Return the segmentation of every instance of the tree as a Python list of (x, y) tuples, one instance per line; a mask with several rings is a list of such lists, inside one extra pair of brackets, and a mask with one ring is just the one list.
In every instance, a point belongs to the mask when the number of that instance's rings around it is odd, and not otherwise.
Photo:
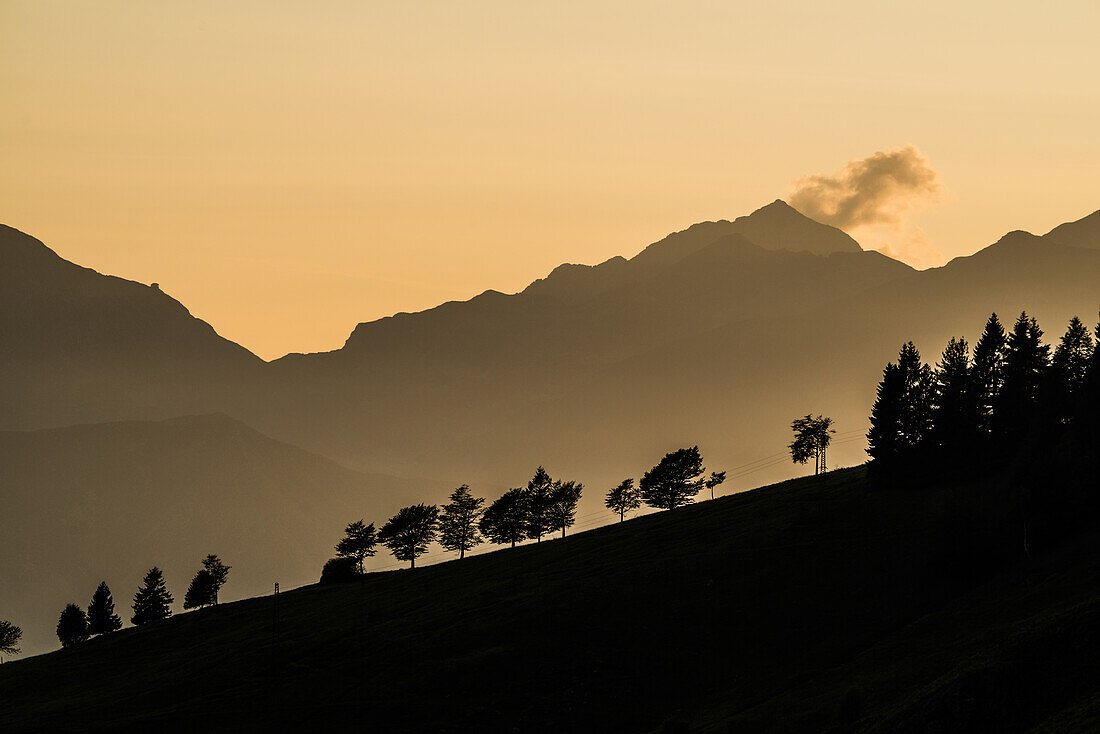
[(440, 544), (447, 550), (460, 552), (460, 559), (464, 558), (464, 554), (480, 543), (482, 539), (478, 531), (478, 522), (483, 512), (484, 498), (474, 497), (470, 491), (469, 486), (464, 484), (453, 491), (447, 504), (443, 506), (440, 518)]
[(711, 472), (710, 476), (706, 479), (704, 483), (707, 489), (709, 489), (711, 493), (711, 499), (714, 499), (714, 488), (715, 488), (725, 482), (726, 476), (725, 470), (720, 472)]
[(103, 635), (119, 630), (122, 626), (122, 621), (116, 613), (112, 595), (108, 586), (105, 581), (100, 583), (94, 593), (88, 608), (87, 615), (88, 634), (93, 635)]
[(973, 365), (970, 371), (969, 381), (970, 403), (974, 406), (976, 427), (980, 433), (987, 435), (993, 431), (993, 412), (999, 399), (1003, 378), (1004, 354), (1006, 339), (1005, 331), (996, 314), (992, 313), (986, 324), (984, 331), (975, 347)]
[(335, 548), (337, 557), (344, 558), (349, 558), (354, 561), (358, 573), (362, 574), (364, 570), (364, 559), (375, 555), (375, 547), (378, 541), (374, 524), (365, 525), (362, 519), (346, 525), (345, 535), (338, 543)]
[(398, 560), (409, 561), (411, 569), (415, 567), (415, 559), (426, 551), (428, 546), (436, 537), (439, 519), (439, 508), (435, 505), (418, 504), (403, 508), (382, 527), (378, 534), (378, 541), (387, 546)]
[(210, 574), (210, 583), (212, 594), (212, 604), (218, 604), (218, 596), (221, 588), (226, 582), (231, 567), (224, 564), (217, 555), (211, 554), (205, 557), (202, 562), (202, 568)]
[(608, 492), (605, 498), (605, 506), (610, 510), (619, 514), (621, 523), (624, 519), (625, 514), (638, 508), (641, 504), (641, 498), (638, 490), (635, 486), (633, 477), (622, 481), (619, 485)]
[(552, 501), (551, 495), (554, 487), (553, 480), (543, 467), (539, 466), (527, 486), (527, 523), (527, 537), (540, 543), (541, 535), (553, 530), (549, 515)]
[(170, 607), (174, 600), (168, 590), (161, 570), (155, 566), (146, 573), (143, 583), (134, 596), (132, 623), (139, 626), (164, 620), (170, 617), (172, 613)]
[(70, 647), (85, 641), (89, 638), (88, 621), (84, 611), (79, 605), (70, 603), (63, 609), (58, 622), (56, 630), (57, 635), (63, 647)]
[(1027, 431), (1038, 411), (1040, 396), (1049, 362), (1050, 347), (1041, 342), (1043, 333), (1035, 319), (1028, 316), (1022, 311), (1006, 341), (1004, 365), (1004, 378), (995, 414), (995, 423), (1002, 440), (1014, 441)]
[(555, 482), (551, 492), (551, 499), (548, 514), (550, 525), (553, 529), (560, 530), (563, 538), (565, 537), (566, 529), (574, 524), (577, 506), (583, 490), (583, 484), (573, 481), (560, 482), (560, 480)]
[(1073, 417), (1075, 405), (1084, 395), (1087, 375), (1094, 351), (1092, 338), (1087, 329), (1078, 317), (1074, 316), (1054, 353), (1051, 365), (1055, 393), (1053, 397), (1058, 418), (1063, 421), (1067, 421)]
[(703, 488), (705, 481), (701, 478), (705, 471), (697, 445), (669, 453), (653, 468), (644, 474), (639, 484), (641, 498), (649, 506), (660, 509), (671, 509), (693, 502), (693, 498)]
[(794, 420), (791, 425), (795, 435), (794, 440), (789, 446), (793, 462), (804, 464), (812, 457), (815, 461), (815, 475), (826, 471), (826, 454), (835, 430), (832, 429), (833, 419), (827, 417), (807, 415)]
[(526, 536), (528, 525), (528, 496), (525, 488), (512, 488), (490, 505), (483, 514), (478, 525), (480, 531), (492, 542), (498, 544), (510, 544), (514, 548), (517, 542), (523, 540)]
[(358, 571), (354, 559), (346, 557), (336, 557), (328, 560), (323, 567), (320, 579), (320, 584), (325, 584), (340, 583), (353, 580), (361, 576)]
[(6, 620), (0, 620), (0, 654), (16, 655), (21, 652), (19, 645), (22, 635), (22, 629)]
[(898, 363), (889, 363), (884, 370), (870, 418), (871, 428), (868, 434), (868, 452), (874, 459), (891, 460), (913, 451), (928, 440), (932, 425), (932, 406), (933, 378), (930, 366), (921, 362), (920, 355), (913, 342), (908, 342), (900, 349)]
[(204, 607), (215, 603), (216, 590), (215, 592), (216, 581), (212, 573), (204, 567), (195, 574), (186, 591), (183, 605), (185, 610)]
[(933, 401), (933, 432), (939, 446), (954, 452), (970, 444), (976, 432), (977, 410), (972, 401), (969, 355), (966, 339), (951, 337), (936, 368)]

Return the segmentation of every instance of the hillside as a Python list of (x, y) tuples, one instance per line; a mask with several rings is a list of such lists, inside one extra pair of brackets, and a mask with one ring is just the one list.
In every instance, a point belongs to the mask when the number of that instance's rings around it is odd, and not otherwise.
[(347, 585), (307, 588), (204, 610), (66, 650), (0, 666), (0, 728), (14, 732), (43, 728), (236, 730), (269, 726), (329, 729), (348, 726), (390, 732), (505, 731), (826, 731), (959, 731), (978, 721), (996, 721), (1003, 731), (1088, 731), (1097, 718), (1097, 637), (1080, 631), (1094, 628), (1100, 608), (1100, 538), (1090, 534), (1033, 560), (1024, 559), (1017, 524), (1018, 502), (1002, 480), (970, 484), (944, 483), (913, 491), (868, 488), (861, 468), (789, 482), (629, 521), (568, 538), (419, 569), (375, 574)]
[(58, 614), (68, 601), (86, 605), (96, 584), (107, 579), (121, 614), (128, 622), (130, 601), (145, 571), (155, 563), (164, 570), (179, 611), (188, 582), (206, 553), (216, 553), (234, 567), (225, 595), (229, 600), (264, 593), (277, 581), (288, 587), (314, 581), (347, 522), (362, 518), (385, 518), (409, 496), (440, 499), (450, 487), (438, 483), (359, 473), (285, 443), (272, 440), (225, 416), (209, 415), (148, 422), (124, 422), (25, 432), (0, 432), (0, 487), (4, 487), (5, 528), (0, 537), (0, 578), (4, 579), (2, 617), (18, 620), (25, 633), (23, 649), (28, 655), (58, 648), (54, 628)]

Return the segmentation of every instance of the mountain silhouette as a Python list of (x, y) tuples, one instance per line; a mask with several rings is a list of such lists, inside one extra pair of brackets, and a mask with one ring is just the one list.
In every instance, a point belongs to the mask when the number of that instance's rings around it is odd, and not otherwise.
[(157, 417), (216, 409), (226, 392), (231, 392), (263, 361), (244, 348), (219, 336), (209, 324), (193, 317), (183, 305), (156, 287), (104, 275), (64, 260), (42, 242), (11, 227), (0, 225), (0, 400), (0, 428), (34, 428), (108, 419)]

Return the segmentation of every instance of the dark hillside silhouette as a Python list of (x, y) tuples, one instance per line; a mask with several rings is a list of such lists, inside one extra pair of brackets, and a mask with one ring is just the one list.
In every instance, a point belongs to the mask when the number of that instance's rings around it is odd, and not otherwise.
[[(101, 642), (0, 666), (0, 727), (6, 732), (79, 727), (109, 729), (199, 725), (208, 730), (368, 727), (386, 732), (736, 731), (849, 732), (963, 730), (977, 720), (1003, 731), (1085, 731), (1059, 722), (1073, 721), (1099, 686), (1096, 635), (1089, 635), (1099, 609), (1100, 538), (1093, 529), (1029, 560), (1017, 542), (1022, 498), (1007, 490), (1010, 474), (966, 481), (944, 476), (914, 489), (869, 488), (861, 467), (799, 480), (631, 520), (567, 538), (405, 572), (368, 574), (356, 583), (310, 587), (278, 595), (278, 647), (272, 646), (272, 596), (223, 605), (217, 615), (180, 615), (152, 627), (124, 630)], [(154, 665), (162, 675), (133, 675)]]

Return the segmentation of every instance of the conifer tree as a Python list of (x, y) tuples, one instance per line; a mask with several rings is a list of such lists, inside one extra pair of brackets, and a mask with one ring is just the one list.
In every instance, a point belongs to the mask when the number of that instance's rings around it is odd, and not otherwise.
[(571, 480), (565, 482), (559, 481), (554, 482), (551, 494), (548, 514), (550, 527), (556, 530), (560, 530), (562, 538), (566, 537), (566, 529), (574, 524), (577, 506), (583, 490), (583, 484)]
[(439, 508), (435, 505), (419, 504), (403, 508), (382, 527), (378, 534), (378, 541), (387, 546), (397, 560), (410, 561), (410, 568), (414, 568), (416, 558), (426, 552), (428, 545), (436, 538), (439, 516)]
[(1004, 379), (995, 414), (995, 424), (1002, 440), (1015, 441), (1026, 432), (1031, 421), (1037, 416), (1041, 391), (1049, 364), (1050, 347), (1041, 342), (1043, 333), (1035, 320), (1022, 311), (1006, 341), (1004, 368)]
[(1007, 338), (995, 312), (988, 320), (983, 333), (975, 347), (973, 365), (970, 371), (970, 401), (976, 412), (975, 418), (977, 429), (982, 435), (989, 435), (993, 429), (993, 412), (998, 402), (1003, 379), (1004, 352)]
[(477, 546), (482, 540), (478, 530), (478, 525), (486, 498), (474, 497), (470, 491), (469, 486), (464, 484), (453, 491), (447, 504), (443, 506), (440, 518), (440, 545), (448, 551), (459, 551), (461, 560), (467, 551)]
[(933, 411), (934, 434), (938, 445), (952, 452), (957, 452), (969, 443), (976, 434), (977, 408), (973, 405), (970, 387), (970, 370), (968, 346), (965, 339), (951, 337), (935, 370), (935, 382)]
[(654, 467), (644, 474), (639, 484), (641, 498), (649, 506), (660, 509), (672, 509), (693, 502), (695, 495), (705, 486), (705, 481), (702, 477), (705, 471), (697, 445), (669, 453)]
[(551, 530), (552, 526), (549, 514), (552, 501), (552, 494), (554, 486), (553, 480), (543, 467), (539, 466), (527, 486), (527, 518), (528, 522), (527, 537), (540, 542), (541, 536)]
[(100, 583), (94, 593), (88, 608), (87, 615), (88, 631), (90, 635), (103, 635), (116, 631), (122, 627), (122, 621), (116, 613), (112, 595), (108, 586), (105, 581)]
[(494, 544), (509, 544), (514, 548), (517, 543), (526, 537), (528, 525), (528, 497), (526, 488), (512, 488), (490, 505), (483, 514), (479, 522), (479, 530)]
[(226, 583), (231, 567), (225, 565), (217, 555), (209, 554), (202, 560), (202, 568), (210, 574), (210, 585), (212, 593), (212, 604), (218, 604), (218, 597), (221, 587)]
[(932, 398), (933, 380), (931, 368), (922, 362), (918, 351), (911, 341), (901, 347), (898, 363), (888, 363), (878, 388), (870, 419), (871, 428), (868, 434), (869, 447), (868, 452), (872, 458), (889, 461), (911, 452), (925, 443), (929, 436), (932, 424)]
[(63, 647), (71, 647), (87, 640), (89, 636), (87, 618), (85, 612), (79, 605), (70, 603), (62, 611), (57, 625), (56, 633)]
[(619, 514), (621, 523), (624, 519), (625, 514), (640, 507), (641, 503), (641, 498), (633, 478), (627, 478), (606, 494), (605, 501), (605, 506), (610, 510)]
[(1085, 326), (1078, 317), (1074, 316), (1055, 350), (1051, 364), (1054, 408), (1060, 421), (1068, 421), (1074, 416), (1076, 403), (1084, 397), (1086, 379), (1094, 349), (1092, 337)]
[(378, 540), (374, 524), (366, 524), (362, 519), (347, 525), (344, 536), (335, 547), (337, 558), (349, 558), (354, 561), (358, 573), (362, 574), (364, 570), (364, 562), (365, 558), (374, 556), (376, 552), (375, 547)]
[(22, 629), (6, 620), (0, 620), (0, 654), (16, 655), (20, 653), (19, 643), (22, 637)]
[(143, 583), (134, 596), (132, 623), (139, 626), (168, 619), (172, 613), (170, 607), (174, 600), (167, 588), (162, 571), (156, 565), (146, 573)]
[(185, 610), (204, 607), (215, 603), (215, 578), (209, 570), (202, 568), (194, 576), (185, 593), (183, 606)]

